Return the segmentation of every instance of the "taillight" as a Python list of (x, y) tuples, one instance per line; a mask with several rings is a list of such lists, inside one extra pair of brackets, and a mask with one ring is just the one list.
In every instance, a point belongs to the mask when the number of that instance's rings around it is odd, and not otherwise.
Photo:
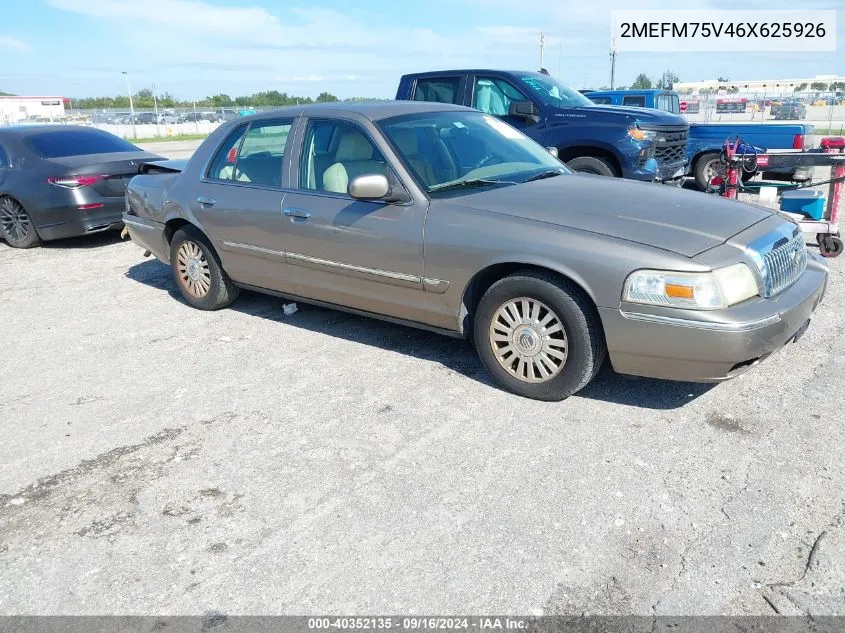
[(804, 149), (804, 134), (795, 134), (793, 140), (793, 149), (800, 149), (798, 150)]
[(47, 182), (56, 186), (68, 189), (77, 189), (95, 184), (97, 182), (103, 179), (103, 176), (99, 175), (79, 175), (77, 176), (72, 176), (52, 177), (47, 179)]

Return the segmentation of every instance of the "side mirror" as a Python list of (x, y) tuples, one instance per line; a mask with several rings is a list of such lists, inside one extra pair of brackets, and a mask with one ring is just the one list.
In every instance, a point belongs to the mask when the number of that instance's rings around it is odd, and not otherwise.
[(361, 200), (377, 200), (386, 198), (390, 191), (390, 186), (386, 176), (379, 174), (369, 174), (355, 177), (348, 184), (347, 192), (351, 197)]
[(533, 102), (526, 100), (519, 101), (512, 101), (509, 106), (508, 113), (509, 116), (518, 117), (531, 121), (535, 123), (539, 122), (539, 111)]
[(546, 148), (549, 153), (556, 158), (559, 158), (559, 153), (557, 148), (555, 147), (548, 147)]

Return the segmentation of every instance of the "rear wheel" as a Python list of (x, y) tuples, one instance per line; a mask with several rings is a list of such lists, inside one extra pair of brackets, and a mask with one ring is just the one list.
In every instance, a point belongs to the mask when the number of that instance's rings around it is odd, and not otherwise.
[(29, 215), (19, 202), (9, 197), (1, 197), (0, 202), (0, 235), (11, 247), (24, 249), (39, 245), (41, 241), (38, 235)]
[(586, 156), (574, 158), (566, 162), (567, 167), (577, 172), (596, 174), (601, 176), (614, 177), (616, 176), (614, 169), (603, 159), (595, 157)]
[(176, 231), (171, 241), (170, 256), (174, 279), (183, 297), (191, 306), (203, 310), (215, 310), (227, 307), (237, 298), (239, 291), (223, 269), (216, 253), (207, 238), (197, 229), (189, 225)]
[(474, 343), (481, 359), (498, 383), (516, 394), (539, 400), (561, 401), (586, 386), (599, 371), (606, 354), (605, 344), (598, 316), (588, 298), (576, 287), (545, 272), (524, 271), (507, 277), (493, 284), (481, 299), (474, 320)]
[(832, 258), (838, 257), (843, 252), (843, 242), (841, 238), (831, 235), (819, 235), (817, 239), (821, 255), (825, 257)]

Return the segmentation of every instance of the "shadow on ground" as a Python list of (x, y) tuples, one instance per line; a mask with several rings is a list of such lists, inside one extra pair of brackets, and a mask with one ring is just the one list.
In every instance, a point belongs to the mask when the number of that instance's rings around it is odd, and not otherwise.
[(40, 247), (56, 250), (84, 249), (97, 248), (121, 242), (120, 231), (110, 231), (105, 232), (46, 242)]
[[(289, 316), (283, 315), (280, 298), (244, 291), (230, 309), (252, 316), (284, 323), (288, 325), (442, 364), (446, 368), (497, 389), (468, 341), (452, 339), (425, 331), (329, 309), (299, 303), (299, 312)], [(594, 381), (575, 396), (594, 400), (658, 410), (665, 410), (678, 408), (709, 391), (714, 385), (665, 381), (624, 377), (612, 371), (608, 363)], [(131, 267), (126, 274), (129, 279), (163, 291), (181, 301), (181, 296), (172, 278), (170, 267), (156, 260), (148, 260)]]

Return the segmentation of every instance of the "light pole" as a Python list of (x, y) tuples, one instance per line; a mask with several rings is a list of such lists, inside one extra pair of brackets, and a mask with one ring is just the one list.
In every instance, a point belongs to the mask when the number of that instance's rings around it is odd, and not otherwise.
[(130, 110), (130, 114), (132, 122), (133, 132), (133, 138), (137, 140), (137, 133), (135, 116), (134, 107), (130, 82), (128, 72), (123, 70), (121, 74), (122, 74), (126, 77), (127, 89), (129, 98)]
[(155, 85), (153, 82), (152, 87), (154, 106), (155, 115), (156, 123), (156, 137), (160, 136), (159, 123), (159, 119), (156, 92)]

